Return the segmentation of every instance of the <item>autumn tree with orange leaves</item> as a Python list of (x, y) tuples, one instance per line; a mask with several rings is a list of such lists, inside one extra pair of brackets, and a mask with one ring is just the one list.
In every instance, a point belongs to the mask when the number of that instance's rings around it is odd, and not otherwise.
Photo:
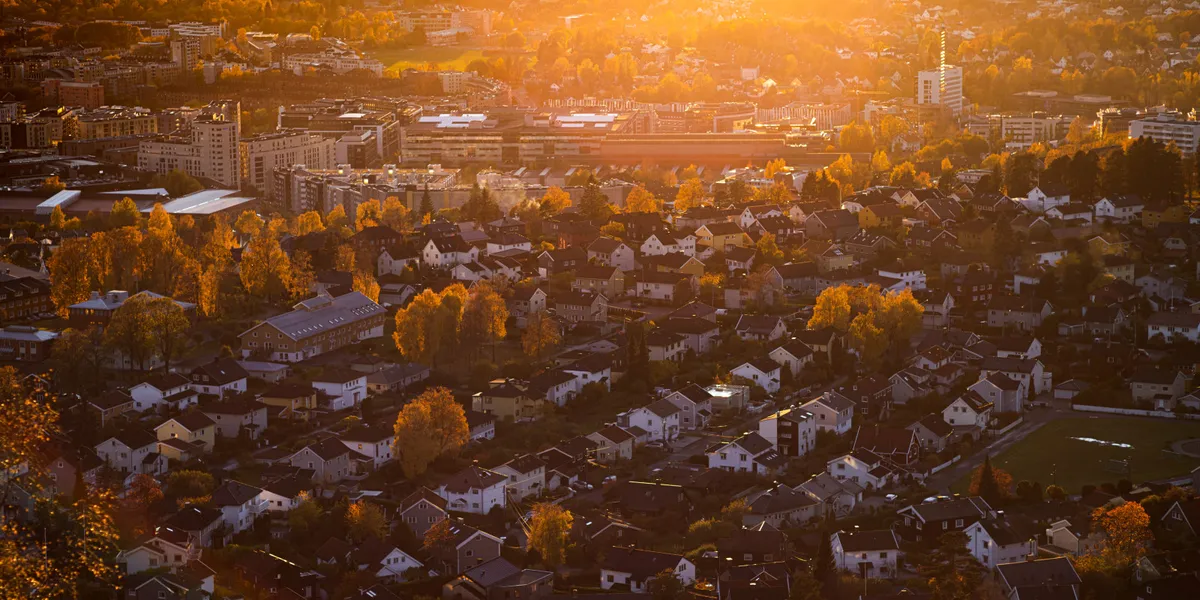
[(463, 408), (454, 398), (449, 389), (437, 386), (424, 392), (401, 410), (394, 425), (395, 438), (394, 452), (407, 478), (412, 479), (424, 473), (433, 461), (444, 454), (455, 453), (469, 441), (469, 429)]

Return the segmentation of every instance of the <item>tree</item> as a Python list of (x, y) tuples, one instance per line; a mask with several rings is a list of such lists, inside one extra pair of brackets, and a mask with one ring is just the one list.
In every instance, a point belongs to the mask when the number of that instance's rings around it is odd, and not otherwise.
[(852, 121), (851, 123), (843, 127), (839, 135), (839, 148), (844, 152), (862, 152), (867, 153), (872, 152), (875, 148), (875, 139), (869, 127), (864, 125), (859, 125), (856, 121)]
[(177, 169), (169, 171), (166, 175), (158, 174), (151, 178), (150, 187), (160, 187), (165, 189), (170, 197), (176, 198), (199, 191), (204, 189), (204, 185), (195, 178), (183, 171)]
[(419, 214), (420, 217), (425, 217), (433, 213), (434, 209), (428, 185), (425, 185), (422, 193)]
[(673, 570), (668, 568), (663, 570), (648, 581), (647, 582), (648, 592), (653, 600), (684, 600), (690, 596), (682, 582), (675, 574)]
[(914, 165), (910, 162), (905, 162), (894, 167), (891, 172), (889, 178), (889, 185), (898, 187), (911, 188), (918, 186), (918, 177)]
[[(40, 195), (45, 195), (50, 196), (66, 189), (66, 186), (57, 175), (53, 175), (44, 179), (42, 183), (37, 190)], [(57, 209), (59, 205), (55, 205)]]
[(601, 189), (599, 183), (593, 176), (590, 175), (580, 199), (579, 212), (586, 218), (593, 221), (605, 221), (616, 212), (615, 208), (610, 204), (607, 197)]
[(51, 298), (59, 315), (63, 317), (68, 316), (68, 306), (87, 300), (93, 287), (93, 283), (97, 278), (94, 251), (90, 240), (82, 238), (70, 238), (63, 241), (58, 248), (51, 256), (48, 262), (50, 277), (54, 284), (51, 288)]
[(334, 207), (326, 216), (325, 222), (327, 228), (336, 230), (340, 228), (349, 227), (350, 223), (343, 206), (340, 204)]
[(298, 505), (288, 512), (287, 518), (290, 531), (294, 534), (305, 535), (311, 531), (321, 519), (324, 511), (318, 503), (306, 492), (301, 491), (297, 498)]
[(115, 201), (111, 210), (109, 221), (112, 227), (116, 228), (129, 226), (131, 227), (140, 228), (141, 224), (141, 214), (140, 210), (131, 198), (124, 196), (121, 200)]
[[(164, 372), (169, 373), (172, 359), (179, 347), (186, 342), (186, 336), (192, 325), (183, 308), (170, 298), (160, 297), (148, 300), (142, 307), (146, 313), (143, 322), (148, 330), (157, 355), (162, 359)], [(125, 308), (124, 304), (117, 312)]]
[(145, 370), (146, 361), (153, 358), (156, 348), (156, 342), (150, 320), (151, 311), (149, 307), (152, 298), (145, 294), (137, 294), (127, 299), (114, 313), (105, 330), (105, 345), (119, 352), (121, 356), (129, 361), (130, 366)]
[(658, 212), (659, 206), (658, 200), (644, 186), (640, 185), (631, 191), (626, 199), (625, 206), (625, 212), (630, 213), (651, 213)]
[(796, 572), (792, 579), (790, 590), (789, 600), (822, 600), (822, 584), (807, 566), (801, 566)]
[(348, 506), (345, 515), (345, 524), (347, 535), (352, 542), (361, 543), (373, 538), (381, 540), (386, 536), (388, 527), (387, 520), (379, 506), (358, 499)]
[(103, 337), (102, 330), (96, 326), (89, 329), (81, 330), (69, 328), (62, 332), (52, 346), (50, 360), (56, 390), (61, 392), (79, 394), (95, 390), (101, 382), (101, 370), (108, 357), (102, 347)]
[(297, 217), (293, 230), (294, 235), (301, 236), (313, 233), (317, 233), (325, 230), (325, 226), (319, 212), (314, 210), (303, 213)]
[(570, 195), (559, 187), (555, 186), (550, 186), (540, 200), (539, 209), (540, 214), (543, 218), (547, 218), (558, 215), (564, 210), (572, 205), (572, 201)]
[(974, 473), (970, 484), (969, 491), (972, 496), (980, 496), (992, 506), (1000, 506), (1008, 497), (1012, 479), (1008, 473), (1000, 469), (993, 468), (990, 462), (990, 456), (985, 456), (985, 460)]
[(876, 151), (873, 155), (870, 163), (872, 171), (876, 173), (890, 173), (892, 170), (892, 165), (885, 151), (881, 149)]
[(857, 350), (863, 363), (869, 370), (873, 371), (881, 367), (883, 355), (887, 348), (887, 337), (884, 331), (876, 325), (874, 311), (857, 315), (851, 323), (848, 332), (848, 336), (851, 346)]
[(1109, 509), (1099, 508), (1093, 513), (1094, 524), (1105, 533), (1105, 538), (1102, 553), (1109, 556), (1112, 562), (1127, 565), (1135, 563), (1145, 554), (1153, 538), (1150, 528), (1150, 518), (1141, 504), (1134, 502), (1127, 502)]
[(1025, 197), (1034, 186), (1038, 175), (1037, 162), (1037, 157), (1028, 152), (1018, 152), (1008, 156), (1003, 162), (1005, 193), (1011, 197)]
[(455, 452), (469, 441), (469, 429), (463, 408), (455, 401), (451, 392), (447, 388), (438, 387), (426, 391), (404, 407), (398, 415), (394, 428), (396, 436), (394, 450), (406, 477), (411, 479), (423, 474), (432, 461), (443, 454)]
[(531, 519), (529, 525), (528, 544), (531, 550), (536, 550), (546, 566), (553, 568), (562, 563), (565, 558), (565, 553), (573, 521), (573, 517), (571, 513), (556, 503), (538, 503), (533, 506)]
[(459, 331), (468, 294), (460, 283), (445, 288), (440, 294), (427, 289), (413, 299), (408, 306), (398, 311), (395, 318), (396, 326), (393, 339), (401, 353), (412, 360), (436, 366), (436, 360), (440, 352), (453, 350), (458, 342)]
[(251, 295), (271, 301), (282, 296), (287, 289), (291, 274), (290, 269), (291, 263), (281, 247), (278, 238), (266, 228), (260, 228), (259, 233), (252, 239), (243, 252), (239, 270), (240, 279), (247, 292)]
[(398, 197), (392, 196), (388, 196), (385, 200), (382, 206), (382, 213), (380, 221), (382, 225), (389, 227), (399, 232), (404, 232), (410, 230), (411, 220), (411, 212)]
[(1067, 495), (1065, 491), (1061, 486), (1055, 485), (1051, 485), (1046, 488), (1045, 492), (1048, 499), (1055, 501), (1060, 501), (1065, 500)]
[(814, 330), (829, 327), (845, 332), (849, 327), (851, 319), (851, 312), (848, 291), (844, 285), (824, 289), (818, 296), (813, 309), (813, 313), (808, 322), (808, 328)]
[(969, 540), (968, 536), (961, 531), (953, 531), (941, 535), (938, 539), (939, 546), (930, 557), (930, 562), (919, 566), (919, 571), (926, 576), (934, 599), (939, 600), (969, 600), (974, 598), (973, 594), (986, 574), (986, 569), (974, 560), (967, 551)]
[(366, 228), (379, 226), (382, 219), (382, 210), (381, 203), (376, 199), (370, 199), (359, 204), (356, 210), (355, 227), (357, 231), (361, 231)]
[(764, 179), (773, 179), (775, 175), (782, 172), (787, 166), (786, 160), (779, 158), (767, 162), (764, 168), (763, 175)]
[(185, 469), (172, 472), (167, 478), (167, 497), (179, 504), (190, 500), (208, 497), (216, 487), (216, 482), (212, 475), (204, 471)]
[(234, 225), (236, 231), (246, 236), (255, 237), (259, 235), (265, 224), (262, 218), (258, 214), (251, 210), (245, 210), (239, 216)]
[(140, 473), (133, 477), (121, 503), (121, 510), (131, 522), (133, 536), (140, 536), (148, 533), (154, 525), (154, 517), (152, 509), (164, 499), (164, 493), (158, 482), (150, 474)]
[(49, 225), (52, 230), (61, 231), (65, 228), (67, 219), (60, 205), (55, 205), (51, 213), (50, 218)]
[(506, 324), (509, 314), (503, 299), (489, 282), (478, 282), (469, 292), (462, 316), (462, 335), (468, 343), (482, 344), (487, 343), (493, 344), (493, 354), (495, 342), (507, 335)]
[(705, 195), (705, 191), (703, 183), (698, 177), (685, 180), (676, 193), (674, 208), (675, 212), (682, 214), (695, 207), (699, 206)]
[(353, 274), (352, 283), (352, 289), (363, 294), (374, 302), (378, 302), (381, 289), (373, 274), (368, 269), (356, 269)]
[(531, 356), (540, 361), (546, 352), (555, 347), (560, 341), (559, 327), (556, 321), (542, 311), (539, 311), (528, 315), (525, 330), (522, 336), (522, 346), (525, 354)]
[(782, 263), (783, 259), (783, 253), (779, 248), (776, 242), (776, 235), (769, 233), (765, 233), (756, 244), (757, 258), (765, 264), (774, 266)]
[(422, 541), (422, 548), (434, 556), (443, 559), (453, 555), (456, 542), (456, 537), (453, 528), (451, 519), (443, 519), (427, 529)]

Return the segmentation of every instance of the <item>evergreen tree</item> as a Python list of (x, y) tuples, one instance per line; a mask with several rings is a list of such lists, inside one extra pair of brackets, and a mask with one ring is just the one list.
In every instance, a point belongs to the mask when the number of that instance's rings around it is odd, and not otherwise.
[(992, 506), (996, 506), (999, 502), (1003, 500), (1004, 493), (1000, 488), (997, 482), (995, 473), (990, 463), (990, 455), (985, 455), (985, 460), (978, 470), (971, 493), (981, 497)]
[(434, 212), (432, 200), (428, 184), (426, 184), (423, 191), (421, 199), (420, 210), (418, 217), (418, 222), (426, 215), (430, 215)]
[(837, 597), (837, 581), (838, 575), (836, 565), (834, 561), (831, 542), (833, 514), (826, 514), (825, 522), (820, 530), (820, 537), (818, 552), (813, 569), (813, 575), (821, 585), (823, 589), (831, 592), (825, 596), (832, 599)]

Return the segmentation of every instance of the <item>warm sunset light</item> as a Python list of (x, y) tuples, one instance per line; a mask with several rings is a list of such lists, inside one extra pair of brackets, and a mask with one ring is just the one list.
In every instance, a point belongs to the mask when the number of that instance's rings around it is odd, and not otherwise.
[(1200, 87), (1200, 1), (646, 0), (0, 0), (0, 600), (1189, 600), (1200, 591)]

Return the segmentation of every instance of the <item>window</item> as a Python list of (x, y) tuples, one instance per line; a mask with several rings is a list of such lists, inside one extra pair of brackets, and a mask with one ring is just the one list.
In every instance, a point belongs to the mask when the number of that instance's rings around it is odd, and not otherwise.
[(955, 527), (959, 528), (963, 527), (963, 520), (961, 519), (957, 519), (955, 523)]
[(879, 554), (879, 558), (883, 559), (887, 559), (888, 557), (888, 553), (886, 552), (880, 552)]
[(949, 522), (947, 521), (943, 521), (943, 528), (944, 530), (948, 530), (949, 526)]

